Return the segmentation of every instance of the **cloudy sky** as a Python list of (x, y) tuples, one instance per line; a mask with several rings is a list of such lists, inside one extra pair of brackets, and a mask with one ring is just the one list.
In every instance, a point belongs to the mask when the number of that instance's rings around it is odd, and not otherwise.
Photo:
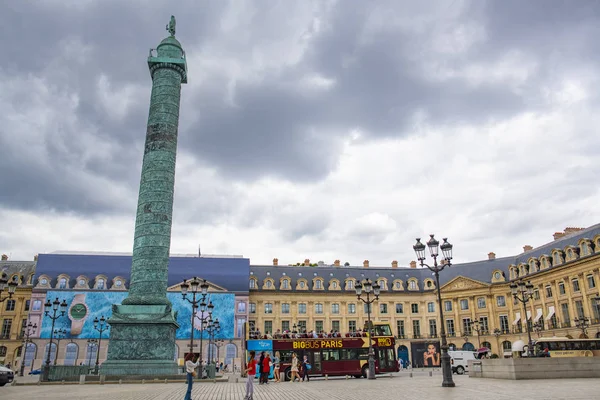
[(236, 0), (169, 1), (50, 0), (2, 2), (0, 10), (0, 251), (16, 259), (32, 260), (33, 254), (58, 250), (131, 251), (135, 212), (151, 84), (145, 57), (167, 34), (164, 27), (173, 13), (177, 18), (177, 36), (187, 52), (189, 81), (182, 91), (172, 253), (195, 253), (200, 243), (203, 254), (242, 254), (255, 263), (270, 263), (275, 256), (284, 264), (305, 260), (359, 264), (367, 258), (374, 265), (389, 266), (393, 259), (406, 266), (413, 258), (414, 238), (431, 233), (450, 237), (457, 262), (484, 259), (491, 250), (499, 256), (517, 255), (525, 244), (542, 245), (567, 226), (589, 226), (600, 222), (597, 176), (600, 76), (600, 4), (595, 1), (380, 1)]

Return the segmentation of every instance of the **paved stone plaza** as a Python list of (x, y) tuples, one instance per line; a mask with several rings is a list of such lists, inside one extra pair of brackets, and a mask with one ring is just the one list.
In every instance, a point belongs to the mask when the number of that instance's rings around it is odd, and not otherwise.
[[(380, 378), (375, 381), (360, 379), (331, 379), (327, 381), (320, 379), (314, 379), (309, 383), (271, 383), (266, 386), (255, 386), (254, 399), (259, 400), (326, 400), (364, 400), (369, 398), (414, 400), (433, 399), (463, 400), (500, 399), (583, 399), (587, 400), (597, 398), (600, 381), (595, 379), (534, 380), (520, 381), (481, 379), (471, 379), (467, 376), (455, 376), (456, 388), (441, 388), (441, 375), (428, 376), (423, 374), (410, 378), (406, 373), (392, 378)], [(38, 399), (139, 400), (168, 400), (183, 399), (186, 388), (184, 383), (158, 384), (89, 385), (9, 386), (0, 389), (0, 396), (3, 400), (24, 399)], [(194, 385), (193, 398), (207, 400), (241, 400), (244, 396), (245, 384), (213, 383), (202, 383)]]

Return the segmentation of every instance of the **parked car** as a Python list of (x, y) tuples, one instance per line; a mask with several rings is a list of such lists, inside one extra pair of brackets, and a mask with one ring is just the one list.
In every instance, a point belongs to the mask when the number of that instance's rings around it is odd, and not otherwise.
[(450, 354), (451, 360), (452, 372), (461, 375), (468, 371), (468, 360), (477, 360), (477, 352), (471, 351), (448, 351), (449, 356)]
[(8, 383), (11, 383), (14, 379), (14, 372), (10, 369), (6, 367), (2, 366), (0, 366), (0, 386), (4, 386)]

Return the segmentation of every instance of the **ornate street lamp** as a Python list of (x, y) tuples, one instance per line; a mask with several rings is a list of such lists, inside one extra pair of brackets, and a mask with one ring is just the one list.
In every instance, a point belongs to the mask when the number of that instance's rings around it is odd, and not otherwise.
[(369, 279), (365, 279), (362, 283), (358, 281), (356, 282), (355, 287), (357, 298), (367, 305), (368, 323), (367, 321), (369, 343), (368, 366), (369, 370), (368, 379), (376, 379), (375, 372), (375, 368), (374, 351), (372, 345), (372, 335), (373, 333), (371, 317), (371, 305), (378, 300), (380, 293), (380, 287), (378, 283), (373, 284)]
[(106, 320), (104, 316), (103, 315), (100, 319), (100, 320), (96, 317), (93, 322), (94, 326), (94, 329), (98, 331), (99, 332), (99, 336), (97, 352), (96, 358), (95, 369), (95, 374), (98, 374), (99, 370), (99, 355), (101, 347), (101, 345), (102, 335), (104, 331), (108, 330), (108, 325), (106, 324)]
[[(425, 250), (426, 246), (417, 238), (416, 243), (413, 247), (421, 266), (424, 266), (434, 273), (436, 284), (441, 327), (440, 325), (441, 347), (441, 360), (443, 376), (442, 387), (455, 387), (452, 376), (452, 370), (450, 362), (450, 357), (448, 353), (448, 347), (445, 328), (441, 295), (441, 289), (439, 279), (439, 274), (446, 266), (451, 267), (453, 245), (448, 242), (447, 238), (443, 238), (443, 243), (439, 247), (439, 242), (435, 239), (433, 234), (431, 234), (427, 246), (433, 259), (433, 267), (424, 263), (425, 258)], [(438, 265), (437, 259), (439, 255), (439, 248), (441, 248), (444, 262)]]
[(65, 338), (67, 333), (66, 329), (62, 329), (56, 330), (55, 328), (54, 333), (55, 338), (56, 336), (57, 343), (56, 352), (54, 360), (54, 365), (57, 365), (58, 353), (59, 351), (60, 341)]
[[(24, 334), (23, 347), (23, 358), (21, 362), (20, 372), (20, 376), (24, 376), (25, 361), (26, 359), (28, 344), (33, 342), (30, 338), (31, 335), (33, 335), (37, 328), (37, 324), (33, 324), (29, 321), (25, 328)], [(32, 363), (32, 371), (33, 369), (33, 361)]]
[(214, 344), (216, 345), (217, 349), (217, 363), (219, 363), (220, 355), (220, 348), (225, 345), (225, 341), (222, 339), (217, 339)]
[(527, 309), (526, 304), (533, 298), (534, 292), (534, 285), (527, 281), (527, 282), (520, 280), (521, 281), (514, 282), (510, 284), (511, 293), (513, 298), (517, 300), (523, 304), (524, 315), (525, 315), (528, 338), (528, 355), (533, 357), (533, 345), (531, 337), (531, 331), (529, 322), (529, 318), (527, 316)]
[[(190, 341), (190, 352), (194, 353), (193, 347), (194, 343), (194, 320), (197, 308), (200, 308), (202, 313), (205, 313), (206, 304), (205, 302), (209, 286), (205, 279), (201, 280), (194, 276), (189, 282), (184, 280), (180, 287), (183, 299), (188, 301), (192, 306)], [(202, 356), (200, 348), (200, 359)], [(190, 294), (191, 298), (186, 297)]]
[(541, 337), (541, 333), (543, 330), (543, 324), (539, 321), (535, 323), (534, 323), (532, 327), (534, 331), (538, 336), (538, 338)]
[(212, 318), (210, 318), (207, 323), (206, 325), (207, 325), (205, 329), (208, 333), (209, 337), (209, 346), (208, 363), (212, 363), (212, 362), (214, 358), (215, 354), (213, 353), (212, 346), (211, 346), (214, 340), (215, 335), (220, 332), (220, 323), (217, 317), (213, 322)]
[(477, 333), (478, 341), (478, 349), (481, 348), (481, 342), (480, 338), (481, 334), (483, 331), (483, 327), (481, 327), (480, 321), (476, 320), (470, 323), (472, 330), (476, 332)]
[(579, 318), (575, 318), (574, 320), (576, 327), (582, 331), (582, 337), (583, 335), (586, 339), (587, 337), (587, 329), (589, 326), (589, 318), (583, 316)]
[[(88, 370), (91, 367), (92, 357), (91, 357), (93, 348), (96, 348), (96, 352), (98, 352), (98, 340), (96, 339), (88, 339), (87, 342), (88, 350), (87, 354), (89, 354), (88, 359)], [(89, 374), (89, 370), (88, 371)]]
[[(0, 276), (0, 303), (1, 303), (8, 299), (12, 298), (13, 295), (19, 283), (14, 279), (9, 281), (8, 277), (6, 273), (2, 273)], [(7, 296), (3, 297), (3, 293), (6, 288), (7, 292)]]
[(53, 302), (48, 299), (44, 305), (45, 309), (44, 313), (45, 317), (51, 318), (52, 323), (50, 332), (51, 334), (50, 340), (48, 348), (47, 356), (42, 378), (43, 381), (48, 381), (49, 377), (50, 365), (50, 356), (53, 343), (54, 335), (54, 328), (56, 320), (61, 317), (65, 316), (66, 311), (68, 306), (65, 299), (61, 303), (57, 297)]

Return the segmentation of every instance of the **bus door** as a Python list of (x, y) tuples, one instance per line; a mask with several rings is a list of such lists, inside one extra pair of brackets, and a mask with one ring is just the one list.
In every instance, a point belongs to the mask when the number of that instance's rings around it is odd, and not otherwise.
[(382, 371), (395, 371), (397, 362), (395, 357), (394, 350), (390, 348), (377, 348), (377, 353), (379, 364), (379, 369)]
[(316, 374), (318, 375), (322, 374), (322, 361), (321, 352), (319, 351), (315, 351), (313, 352), (309, 352), (308, 354), (308, 358), (311, 365), (311, 369), (309, 372), (310, 375)]

